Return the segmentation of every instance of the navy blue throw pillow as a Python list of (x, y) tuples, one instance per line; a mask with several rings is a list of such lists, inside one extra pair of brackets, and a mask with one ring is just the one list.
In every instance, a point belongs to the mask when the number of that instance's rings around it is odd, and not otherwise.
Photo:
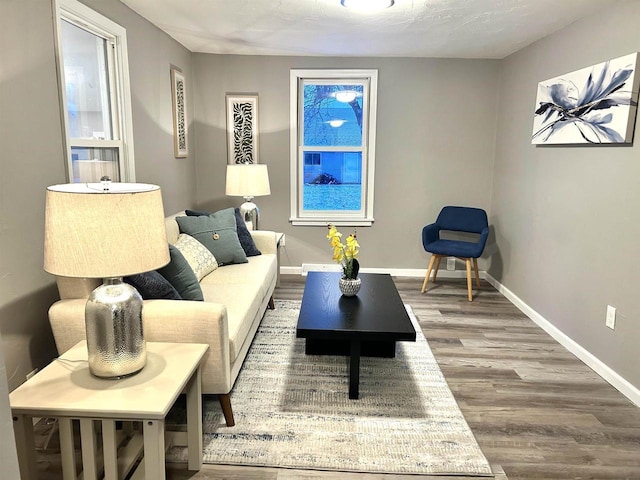
[(124, 277), (124, 282), (132, 286), (139, 292), (143, 299), (158, 299), (181, 300), (182, 298), (174, 287), (160, 274), (156, 271), (152, 271)]

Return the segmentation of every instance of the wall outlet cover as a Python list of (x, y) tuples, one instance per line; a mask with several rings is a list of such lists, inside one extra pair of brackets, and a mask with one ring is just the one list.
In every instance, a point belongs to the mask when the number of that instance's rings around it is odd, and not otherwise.
[(616, 308), (610, 305), (607, 306), (606, 320), (605, 325), (611, 329), (615, 329), (616, 309)]

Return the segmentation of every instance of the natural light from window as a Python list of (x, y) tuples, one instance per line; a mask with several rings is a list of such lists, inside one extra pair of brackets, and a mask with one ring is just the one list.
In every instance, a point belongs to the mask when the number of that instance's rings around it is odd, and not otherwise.
[(348, 70), (324, 71), (306, 71), (294, 70), (291, 77), (292, 85), (292, 178), (296, 180), (292, 185), (292, 224), (347, 223), (353, 225), (370, 225), (373, 220), (373, 182), (375, 115), (376, 71)]

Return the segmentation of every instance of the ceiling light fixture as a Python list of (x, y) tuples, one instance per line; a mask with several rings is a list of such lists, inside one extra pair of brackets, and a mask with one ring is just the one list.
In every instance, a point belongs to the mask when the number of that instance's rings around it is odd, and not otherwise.
[(338, 101), (344, 103), (349, 103), (353, 101), (358, 95), (358, 92), (351, 90), (341, 90), (333, 93), (333, 95), (336, 99)]
[(358, 11), (365, 12), (372, 12), (382, 10), (390, 7), (394, 5), (394, 0), (341, 0), (342, 6)]

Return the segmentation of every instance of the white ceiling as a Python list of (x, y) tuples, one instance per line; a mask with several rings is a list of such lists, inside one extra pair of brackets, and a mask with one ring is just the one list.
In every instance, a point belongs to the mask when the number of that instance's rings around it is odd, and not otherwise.
[(395, 6), (374, 14), (364, 14), (351, 11), (341, 6), (340, 0), (120, 0), (125, 4), (167, 33), (191, 51), (224, 54), (324, 56), (381, 56), (479, 58), (502, 58), (570, 24), (578, 19), (610, 6), (618, 0), (395, 0)]

